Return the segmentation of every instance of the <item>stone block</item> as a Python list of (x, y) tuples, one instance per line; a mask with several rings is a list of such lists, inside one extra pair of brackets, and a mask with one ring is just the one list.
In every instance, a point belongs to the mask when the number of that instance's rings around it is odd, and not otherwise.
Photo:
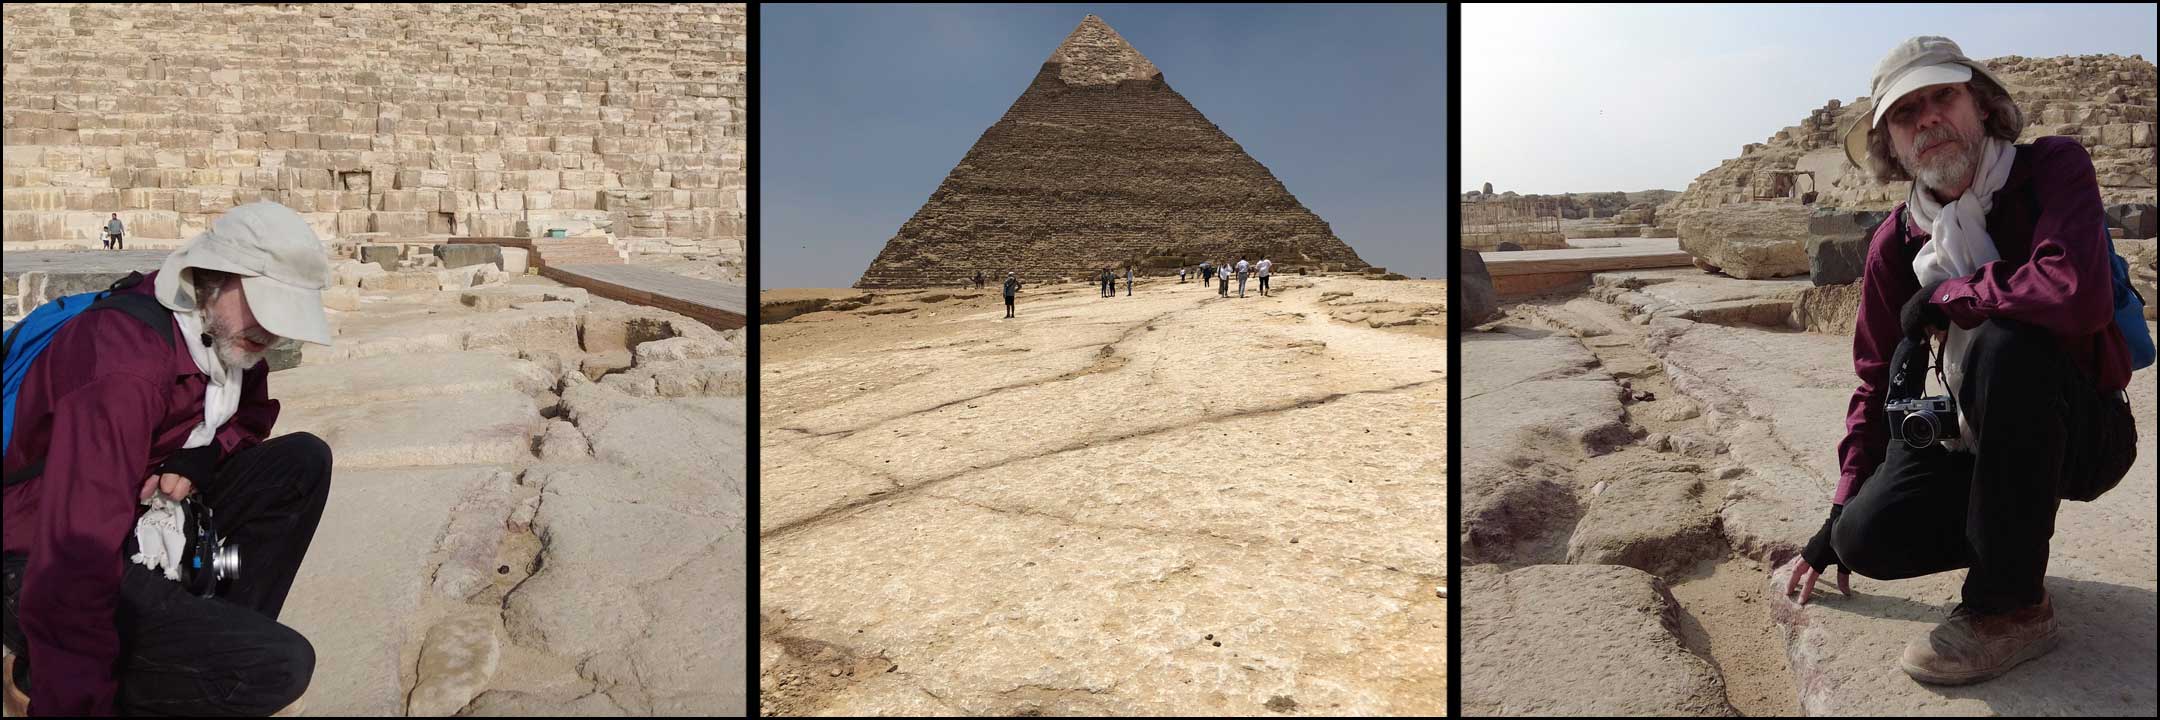
[(398, 269), (398, 264), (401, 254), (401, 247), (397, 245), (377, 244), (369, 244), (358, 247), (358, 256), (362, 262), (375, 264), (386, 271), (394, 271)]
[(395, 272), (360, 278), (360, 288), (368, 290), (390, 291), (409, 290), (438, 290), (443, 283), (436, 271), (409, 271), (407, 272)]
[(481, 264), (491, 264), (499, 269), (503, 267), (502, 247), (494, 244), (435, 244), (432, 249), (433, 254), (440, 258), (444, 268), (460, 268)]
[(428, 232), (429, 212), (381, 212), (375, 214), (376, 231), (395, 237), (420, 235)]
[(1869, 243), (1874, 232), (1890, 215), (1890, 211), (1853, 211), (1819, 207), (1811, 213), (1808, 220), (1808, 239), (1804, 242), (1812, 281), (1816, 286), (1839, 285), (1856, 281), (1863, 272)]
[(2120, 204), (2109, 206), (2105, 209), (2109, 226), (2123, 229), (2125, 238), (2150, 238), (2160, 234), (2160, 213), (2153, 204), (2138, 203), (2136, 204)]
[(529, 249), (506, 247), (502, 249), (502, 268), (511, 275), (521, 275), (526, 274), (529, 264)]
[(1463, 247), (1458, 252), (1458, 265), (1460, 269), (1460, 281), (1463, 285), (1462, 295), (1465, 306), (1464, 321), (1471, 326), (1497, 318), (1500, 314), (1497, 293), (1479, 252)]

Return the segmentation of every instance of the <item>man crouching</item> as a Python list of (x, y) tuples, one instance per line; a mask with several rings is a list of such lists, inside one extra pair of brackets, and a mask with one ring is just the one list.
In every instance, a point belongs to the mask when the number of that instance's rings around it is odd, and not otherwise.
[[(1839, 479), (1828, 518), (1803, 552), (1788, 582), (1805, 603), (1816, 579), (1835, 564), (1839, 588), (1846, 589), (1850, 572), (1881, 580), (1905, 579), (1966, 568), (1960, 604), (1943, 623), (1907, 646), (1897, 665), (1914, 680), (1934, 684), (1967, 684), (1997, 677), (2057, 646), (2061, 636), (2044, 580), (2061, 499), (2090, 500), (2120, 482), (2135, 457), (2135, 430), (2124, 392), (2132, 369), (2126, 338), (2111, 316), (2114, 299), (2099, 191), (2090, 155), (2074, 138), (2044, 137), (2016, 145), (2025, 122), (2003, 84), (1946, 38), (1908, 39), (1879, 65), (1873, 85), (1873, 117), (1863, 116), (1848, 132), (1847, 155), (1883, 182), (1911, 179), (1911, 194), (1876, 231), (1869, 246), (1854, 348), (1859, 385), (1850, 402)], [(1922, 371), (1895, 374), (1900, 343), (1925, 353), (1927, 337), (1942, 335), (1942, 387), (1956, 400), (1940, 436), (1892, 441), (1886, 399), (1916, 391)]]
[[(257, 202), (231, 210), (139, 282), (117, 286), (113, 296), (134, 294), (142, 310), (115, 313), (96, 306), (60, 326), (20, 383), (5, 464), (6, 644), (12, 654), (7, 681), (11, 706), (27, 692), (28, 712), (40, 715), (264, 715), (295, 708), (315, 669), (314, 648), (297, 631), (276, 622), (329, 497), (332, 457), (325, 442), (305, 432), (270, 438), (281, 406), (268, 396), (266, 353), (281, 337), (328, 346), (331, 337), (320, 298), (329, 278), (328, 260), (315, 234), (297, 213), (277, 203)], [(204, 598), (175, 581), (185, 572), (202, 572), (177, 558), (178, 539), (152, 521), (189, 497), (208, 509), (227, 548), (237, 547), (245, 566)]]

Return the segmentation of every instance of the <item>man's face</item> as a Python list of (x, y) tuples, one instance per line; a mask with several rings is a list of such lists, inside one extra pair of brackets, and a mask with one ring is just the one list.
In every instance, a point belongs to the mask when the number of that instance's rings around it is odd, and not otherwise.
[(1948, 83), (1923, 87), (1905, 95), (1886, 113), (1884, 121), (1891, 134), (1893, 149), (1899, 162), (1923, 185), (1931, 189), (1961, 194), (1968, 187), (1979, 164), (1984, 120), (1966, 83)]
[(250, 368), (262, 361), (269, 347), (277, 342), (277, 337), (258, 325), (246, 300), (244, 286), (238, 276), (226, 279), (223, 289), (205, 308), (215, 349), (221, 363), (230, 368)]

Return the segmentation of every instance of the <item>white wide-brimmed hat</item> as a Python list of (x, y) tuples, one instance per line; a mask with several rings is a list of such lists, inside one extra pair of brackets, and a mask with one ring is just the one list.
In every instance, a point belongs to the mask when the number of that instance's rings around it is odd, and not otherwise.
[(1877, 65), (1871, 85), (1872, 107), (1863, 112), (1856, 108), (1844, 137), (1844, 148), (1849, 161), (1859, 167), (1866, 167), (1868, 131), (1879, 126), (1884, 115), (1900, 99), (1911, 92), (1928, 86), (1969, 81), (1975, 72), (2007, 91), (2008, 87), (1982, 65), (1966, 56), (1955, 42), (1941, 36), (1917, 36), (1900, 43)]
[(202, 269), (239, 274), (249, 309), (263, 328), (281, 337), (327, 346), (331, 344), (331, 334), (322, 303), (322, 293), (330, 282), (328, 257), (312, 228), (294, 210), (273, 201), (260, 201), (232, 209), (215, 220), (209, 228), (166, 259), (155, 281), (155, 295), (164, 306), (179, 313), (199, 309), (189, 270)]

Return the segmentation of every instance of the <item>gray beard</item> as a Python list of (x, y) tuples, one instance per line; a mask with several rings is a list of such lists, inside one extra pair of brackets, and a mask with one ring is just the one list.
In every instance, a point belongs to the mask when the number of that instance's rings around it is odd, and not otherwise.
[(1961, 138), (1965, 146), (1951, 155), (1927, 162), (1910, 161), (1906, 164), (1913, 169), (1915, 180), (1930, 190), (1966, 185), (1971, 179), (1979, 163), (1980, 144)]
[(221, 337), (214, 340), (214, 350), (220, 361), (228, 371), (234, 369), (246, 370), (263, 361), (264, 353), (248, 353), (237, 347), (237, 340)]

